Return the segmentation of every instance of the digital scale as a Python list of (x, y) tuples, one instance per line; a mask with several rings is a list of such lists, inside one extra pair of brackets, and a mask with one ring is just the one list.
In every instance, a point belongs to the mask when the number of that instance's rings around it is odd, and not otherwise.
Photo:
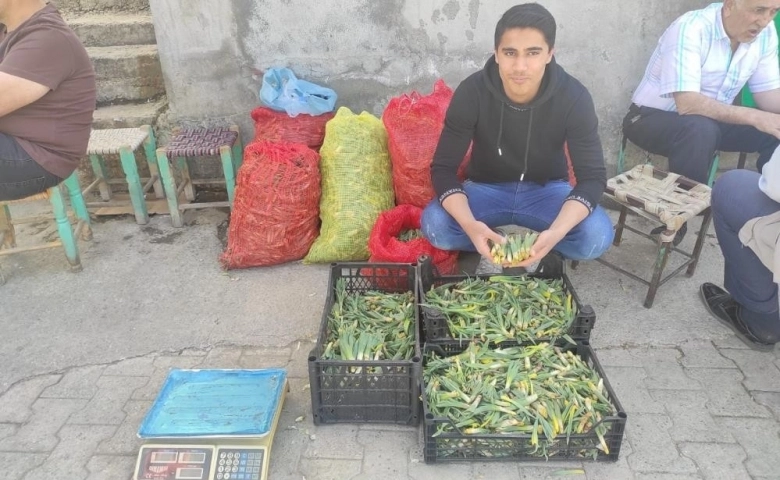
[(264, 480), (268, 478), (269, 455), (288, 387), (286, 371), (282, 369), (259, 370), (174, 370), (170, 372), (157, 398), (139, 428), (138, 436), (147, 441), (139, 450), (133, 480)]

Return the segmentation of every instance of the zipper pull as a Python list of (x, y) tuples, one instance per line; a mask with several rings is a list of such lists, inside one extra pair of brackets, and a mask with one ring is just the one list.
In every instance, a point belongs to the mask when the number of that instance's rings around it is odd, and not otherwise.
[(498, 151), (499, 156), (502, 156), (502, 150), (499, 146)]
[(521, 175), (520, 180), (522, 182), (524, 178), (525, 173), (524, 171)]

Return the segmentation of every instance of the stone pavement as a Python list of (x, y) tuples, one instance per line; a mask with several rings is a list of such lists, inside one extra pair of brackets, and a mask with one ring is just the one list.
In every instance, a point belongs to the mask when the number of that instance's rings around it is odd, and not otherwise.
[(314, 343), (302, 341), (283, 347), (260, 347), (222, 346), (146, 355), (110, 363), (70, 368), (18, 382), (0, 398), (0, 457), (6, 480), (97, 479), (129, 479), (140, 443), (135, 434), (170, 368), (287, 368), (291, 384), (272, 451), (271, 480), (364, 480), (399, 479), (432, 480), (445, 476), (452, 480), (486, 478), (494, 480), (554, 478), (565, 471), (580, 479), (780, 479), (780, 380), (780, 355), (752, 352), (731, 341), (717, 343), (701, 341), (683, 342), (676, 348), (632, 347), (600, 349), (598, 354), (629, 416), (626, 438), (618, 463), (554, 462), (535, 464), (469, 464), (427, 465), (423, 462), (419, 428), (397, 426), (329, 425), (316, 427), (312, 424), (306, 359)]
[[(708, 239), (700, 269), (692, 279), (681, 277), (662, 287), (652, 310), (641, 308), (645, 288), (594, 263), (584, 264), (570, 275), (580, 297), (598, 313), (592, 343), (629, 418), (620, 459), (614, 463), (571, 462), (426, 465), (422, 459), (420, 428), (392, 426), (312, 425), (307, 362), (321, 314), (327, 280), (325, 267), (292, 266), (223, 273), (215, 260), (222, 247), (215, 233), (224, 216), (201, 213), (182, 230), (171, 229), (167, 217), (157, 217), (145, 228), (126, 218), (95, 224), (95, 242), (83, 246), (84, 272), (67, 274), (60, 251), (39, 252), (0, 261), (10, 280), (0, 291), (0, 323), (4, 333), (0, 346), (0, 462), (3, 480), (126, 480), (131, 477), (140, 443), (135, 433), (170, 368), (287, 368), (291, 384), (272, 451), (271, 480), (524, 479), (564, 478), (598, 480), (780, 479), (780, 352), (754, 353), (708, 316), (696, 299), (696, 289), (702, 281), (720, 281), (722, 265), (714, 239)], [(611, 255), (629, 252), (624, 260), (647, 264), (651, 250), (630, 241)]]

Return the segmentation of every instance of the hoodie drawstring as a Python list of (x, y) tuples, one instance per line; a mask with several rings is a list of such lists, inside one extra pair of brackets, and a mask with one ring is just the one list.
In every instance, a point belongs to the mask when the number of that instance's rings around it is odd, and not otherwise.
[(533, 114), (534, 110), (532, 108), (530, 111), (529, 124), (527, 134), (525, 151), (524, 158), (524, 168), (520, 178), (521, 183), (527, 170), (527, 163), (530, 145), (530, 141), (533, 121)]
[[(520, 181), (523, 181), (527, 168), (527, 163), (530, 145), (531, 132), (533, 121), (533, 113), (534, 111), (531, 107), (530, 111), (529, 122), (527, 133), (524, 157), (524, 166), (523, 171), (520, 177)], [(501, 106), (500, 111), (500, 120), (497, 141), (497, 151), (499, 156), (502, 156), (501, 142), (503, 133), (504, 113), (505, 106), (504, 102), (500, 102)]]
[(497, 151), (499, 156), (502, 156), (501, 141), (503, 130), (504, 114), (504, 110), (505, 106), (503, 102), (500, 102), (501, 107), (500, 110), (500, 120), (497, 141)]

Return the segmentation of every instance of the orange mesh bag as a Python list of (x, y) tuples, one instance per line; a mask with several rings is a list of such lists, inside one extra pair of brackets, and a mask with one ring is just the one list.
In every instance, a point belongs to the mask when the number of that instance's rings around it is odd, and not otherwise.
[[(399, 96), (391, 99), (383, 113), (382, 119), (388, 134), (388, 147), (393, 170), (393, 184), (397, 203), (425, 207), (435, 196), (430, 177), (430, 167), (442, 130), (447, 109), (454, 93), (441, 79), (435, 83), (433, 93), (427, 96), (422, 96), (416, 92)], [(462, 179), (466, 161), (458, 171)]]
[(287, 143), (257, 142), (247, 146), (244, 151), (244, 159), (238, 175), (235, 197), (229, 227), (227, 248), (221, 257), (222, 265), (228, 269), (273, 265), (301, 259), (305, 256), (318, 235), (320, 190), (319, 154), (304, 145)]
[(279, 112), (263, 107), (259, 107), (250, 112), (255, 124), (255, 142), (266, 141), (303, 144), (315, 150), (319, 149), (323, 142), (325, 131), (325, 124), (335, 115), (331, 112), (316, 116), (301, 114), (295, 117), (290, 117), (286, 112)]

